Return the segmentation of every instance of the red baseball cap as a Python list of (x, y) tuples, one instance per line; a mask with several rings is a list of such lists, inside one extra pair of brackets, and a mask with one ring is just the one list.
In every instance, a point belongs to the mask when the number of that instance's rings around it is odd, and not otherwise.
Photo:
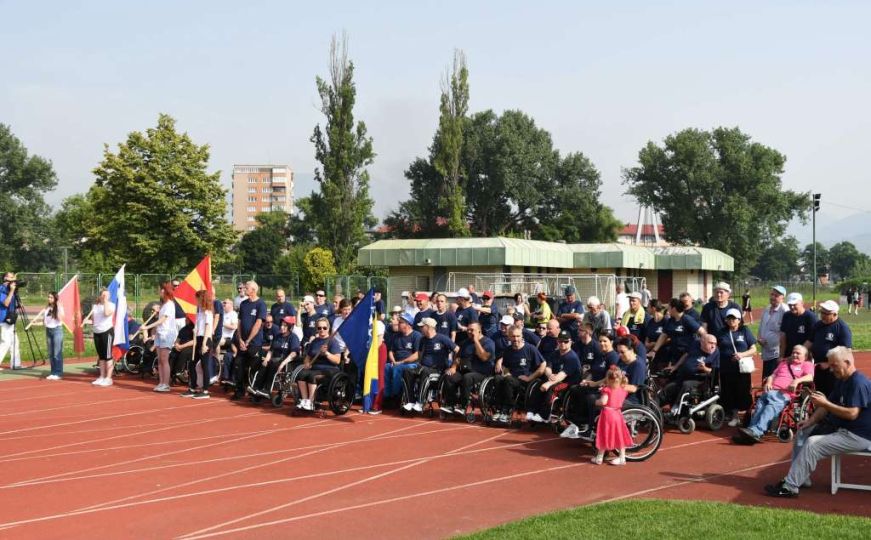
[(294, 316), (288, 315), (282, 319), (282, 323), (283, 322), (289, 325), (295, 325), (296, 319)]
[(494, 297), (494, 293), (492, 291), (488, 290), (484, 292), (483, 292), (481, 296), (484, 297), (488, 298), (492, 298)]
[(415, 297), (416, 302), (417, 301), (424, 301), (429, 300), (429, 294), (428, 294), (424, 292), (418, 292)]

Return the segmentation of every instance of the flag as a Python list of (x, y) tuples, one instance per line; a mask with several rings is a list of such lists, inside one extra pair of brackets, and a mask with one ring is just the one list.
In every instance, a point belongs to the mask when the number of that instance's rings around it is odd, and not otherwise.
[(63, 316), (61, 321), (68, 331), (72, 333), (74, 338), (74, 352), (79, 355), (83, 354), (85, 350), (84, 335), (81, 324), (82, 320), (82, 314), (78, 281), (76, 274), (70, 280), (58, 293), (58, 304), (63, 310)]
[(113, 358), (117, 360), (124, 356), (129, 348), (129, 337), (126, 292), (125, 291), (125, 265), (123, 265), (108, 286), (108, 290), (110, 297), (110, 301), (114, 304), (115, 308), (113, 319), (114, 335), (112, 351)]
[(175, 299), (184, 311), (187, 317), (191, 322), (195, 322), (197, 309), (196, 305), (196, 293), (201, 290), (213, 291), (211, 275), (211, 269), (210, 256), (207, 254), (179, 285), (174, 291)]
[(342, 322), (337, 331), (345, 343), (351, 358), (363, 376), (364, 411), (368, 410), (377, 394), (378, 388), (378, 350), (379, 346), (377, 336), (373, 338), (375, 314), (374, 287), (357, 304), (347, 319)]

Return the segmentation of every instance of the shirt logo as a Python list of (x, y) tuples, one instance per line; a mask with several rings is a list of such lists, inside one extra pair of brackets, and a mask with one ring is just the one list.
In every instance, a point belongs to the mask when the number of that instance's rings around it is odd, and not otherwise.
[(527, 361), (524, 357), (524, 359), (521, 359), (520, 364), (521, 367), (525, 367), (527, 365)]
[(255, 308), (251, 310), (250, 315), (252, 316), (256, 316), (256, 308)]
[(684, 330), (684, 329), (683, 325), (677, 325), (675, 328), (675, 332), (683, 332)]
[(797, 333), (802, 334), (806, 333), (805, 332), (805, 327), (804, 325), (800, 325), (797, 330)]
[(744, 336), (737, 336), (735, 341), (739, 342), (743, 342), (745, 341)]
[(406, 349), (412, 349), (412, 343), (406, 343), (405, 346)]
[(834, 334), (830, 332), (826, 334), (825, 339), (827, 341), (834, 341)]
[(442, 347), (440, 343), (435, 343), (433, 346), (433, 350), (436, 351), (442, 350), (441, 349)]

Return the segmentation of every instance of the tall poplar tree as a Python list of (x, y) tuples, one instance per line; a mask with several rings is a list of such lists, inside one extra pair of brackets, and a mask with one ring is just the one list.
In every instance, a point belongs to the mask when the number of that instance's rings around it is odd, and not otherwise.
[(433, 164), (435, 169), (443, 178), (442, 208), (447, 218), (447, 227), (451, 236), (469, 236), (469, 228), (466, 220), (464, 191), (461, 183), (464, 134), (469, 96), (468, 73), (465, 56), (461, 50), (455, 50), (452, 68), (444, 77), (441, 90), (439, 127), (434, 140), (433, 151), (434, 155)]

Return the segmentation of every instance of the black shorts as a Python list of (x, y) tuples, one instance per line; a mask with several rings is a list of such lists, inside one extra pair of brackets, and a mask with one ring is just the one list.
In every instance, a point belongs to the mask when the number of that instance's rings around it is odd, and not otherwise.
[(326, 378), (338, 373), (339, 371), (338, 367), (334, 368), (318, 366), (315, 367), (304, 369), (298, 375), (297, 380), (313, 384), (317, 384), (321, 382)]
[(114, 334), (114, 329), (110, 329), (101, 333), (94, 333), (93, 337), (96, 351), (98, 356), (98, 360), (103, 361), (107, 361), (112, 360), (112, 350)]

